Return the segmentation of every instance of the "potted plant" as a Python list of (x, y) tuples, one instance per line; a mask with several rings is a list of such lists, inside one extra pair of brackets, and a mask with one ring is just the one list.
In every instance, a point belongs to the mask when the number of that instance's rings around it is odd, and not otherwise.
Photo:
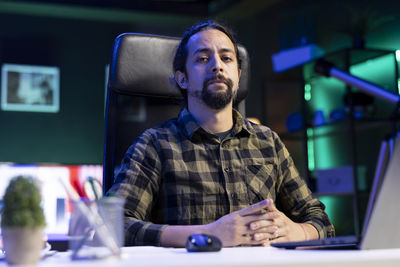
[(44, 245), (42, 234), (45, 224), (45, 220), (43, 210), (41, 206), (41, 196), (39, 188), (34, 179), (30, 177), (19, 176), (11, 180), (7, 188), (3, 199), (3, 203), (1, 221), (1, 227), (3, 239), (3, 244), (6, 256), (6, 259), (9, 264), (36, 264), (40, 258), (40, 252)]

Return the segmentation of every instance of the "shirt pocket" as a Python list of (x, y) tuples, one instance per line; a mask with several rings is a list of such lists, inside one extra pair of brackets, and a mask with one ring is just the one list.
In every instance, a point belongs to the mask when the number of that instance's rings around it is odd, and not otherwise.
[(276, 165), (270, 162), (253, 162), (246, 164), (244, 173), (246, 174), (244, 178), (248, 188), (248, 195), (250, 204), (253, 204), (268, 198), (275, 200), (276, 195), (275, 188), (277, 176)]

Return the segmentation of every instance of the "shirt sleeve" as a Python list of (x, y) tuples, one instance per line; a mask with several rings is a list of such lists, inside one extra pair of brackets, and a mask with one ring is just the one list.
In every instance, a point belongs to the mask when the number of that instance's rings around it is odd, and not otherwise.
[(109, 195), (114, 195), (125, 199), (125, 218), (124, 222), (125, 242), (125, 246), (142, 246), (146, 245), (155, 246), (160, 246), (160, 240), (161, 234), (166, 225), (150, 223), (152, 208), (158, 196), (161, 165), (159, 155), (149, 132), (146, 132), (136, 139), (134, 144), (129, 148), (122, 161), (120, 169), (116, 176), (115, 183), (107, 193)]
[(331, 237), (335, 235), (334, 228), (326, 213), (324, 204), (317, 199), (312, 197), (312, 194), (303, 178), (301, 178), (288, 151), (275, 132), (273, 133), (276, 152), (277, 156), (278, 174), (280, 178), (278, 184), (276, 204), (278, 209), (285, 213), (292, 221), (299, 223), (308, 223), (314, 226), (317, 230), (319, 234), (319, 238)]

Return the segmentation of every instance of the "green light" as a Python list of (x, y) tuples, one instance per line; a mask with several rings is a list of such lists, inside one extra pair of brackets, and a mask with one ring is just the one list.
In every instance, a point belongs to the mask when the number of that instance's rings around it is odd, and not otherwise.
[(395, 55), (396, 53), (396, 60), (399, 61), (400, 61), (400, 50), (396, 50)]
[(307, 145), (308, 163), (308, 167), (310, 171), (313, 171), (315, 168), (314, 149), (313, 128), (308, 128), (307, 131)]
[(398, 92), (400, 95), (400, 77), (397, 82)]
[(306, 83), (304, 87), (304, 98), (306, 101), (310, 101), (311, 99), (311, 85), (307, 83)]
[(354, 222), (352, 216), (353, 212), (352, 205), (348, 205), (352, 202), (352, 197), (348, 196), (319, 196), (318, 199), (324, 204), (326, 208), (325, 210), (329, 218), (335, 227), (336, 235), (354, 235)]
[(329, 218), (332, 220), (335, 218), (335, 210), (338, 201), (333, 197), (327, 196), (320, 196), (319, 199), (325, 206), (326, 208), (325, 210)]

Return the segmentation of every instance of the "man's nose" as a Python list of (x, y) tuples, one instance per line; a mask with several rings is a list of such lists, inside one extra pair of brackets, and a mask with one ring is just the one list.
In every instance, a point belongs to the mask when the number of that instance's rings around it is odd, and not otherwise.
[(219, 57), (214, 57), (212, 61), (211, 62), (211, 69), (212, 73), (224, 72), (223, 71), (223, 67), (222, 62)]

